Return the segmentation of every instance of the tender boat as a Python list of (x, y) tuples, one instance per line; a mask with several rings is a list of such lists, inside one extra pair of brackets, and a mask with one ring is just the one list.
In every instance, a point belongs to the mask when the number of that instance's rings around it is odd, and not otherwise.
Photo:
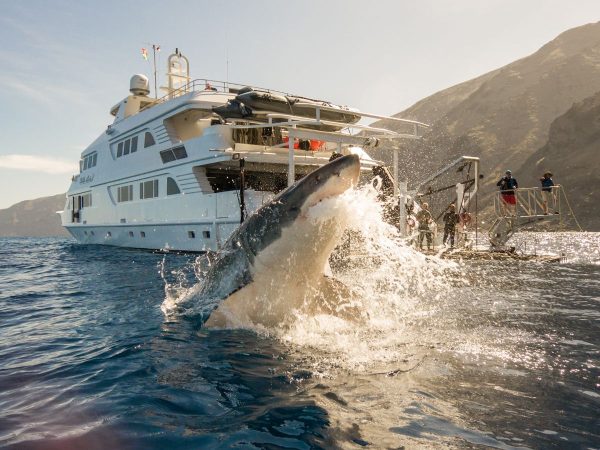
[(402, 134), (358, 124), (361, 118), (385, 118), (378, 115), (362, 113), (346, 107), (262, 88), (252, 88), (242, 84), (190, 78), (188, 59), (177, 51), (168, 57), (167, 86), (162, 88), (165, 94), (162, 98), (151, 98), (148, 80), (144, 75), (134, 75), (130, 82), (130, 94), (109, 110), (115, 120), (81, 154), (79, 174), (73, 176), (61, 217), (62, 224), (79, 242), (139, 248), (203, 252), (218, 249), (246, 217), (279, 192), (299, 178), (325, 164), (336, 154), (360, 154), (361, 170), (367, 180), (382, 172), (381, 162), (374, 160), (366, 153), (384, 139), (418, 138), (421, 123), (389, 118), (411, 126), (411, 132)]

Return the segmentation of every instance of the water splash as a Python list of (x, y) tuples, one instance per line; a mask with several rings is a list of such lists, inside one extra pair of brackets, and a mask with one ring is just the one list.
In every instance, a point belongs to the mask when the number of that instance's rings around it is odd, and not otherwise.
[[(377, 200), (378, 192), (370, 185), (318, 203), (308, 211), (308, 220), (321, 225), (337, 220), (339, 226), (347, 229), (343, 242), (336, 251), (336, 258), (332, 259), (332, 275), (343, 284), (335, 294), (319, 292), (315, 286), (304, 286), (301, 293), (294, 292), (298, 285), (287, 277), (281, 279), (282, 286), (264, 286), (252, 301), (268, 314), (278, 311), (278, 320), (259, 324), (231, 316), (227, 317), (228, 326), (234, 328), (249, 328), (259, 333), (270, 335), (297, 348), (308, 348), (326, 353), (328, 364), (335, 359), (339, 365), (361, 370), (378, 364), (396, 361), (405, 355), (405, 343), (420, 340), (414, 331), (415, 324), (434, 314), (439, 308), (440, 300), (448, 296), (453, 282), (460, 282), (461, 268), (455, 263), (424, 255), (407, 244), (396, 228), (383, 220), (382, 204)], [(165, 282), (165, 300), (161, 308), (167, 316), (198, 291), (211, 260), (199, 257), (194, 268), (199, 283), (195, 286), (187, 285), (182, 274), (172, 273), (173, 282)], [(314, 308), (315, 301), (333, 304), (328, 310)], [(304, 298), (300, 302), (291, 298), (299, 294)]]

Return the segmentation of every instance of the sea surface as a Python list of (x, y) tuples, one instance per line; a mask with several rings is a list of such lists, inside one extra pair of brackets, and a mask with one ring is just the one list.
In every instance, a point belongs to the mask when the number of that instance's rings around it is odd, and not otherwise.
[(15, 449), (218, 449), (403, 448), (600, 449), (600, 233), (518, 234), (516, 241), (539, 253), (564, 254), (563, 263), (548, 263), (517, 261), (448, 261), (422, 255), (393, 237), (372, 241), (337, 270), (339, 278), (359, 294), (358, 317), (353, 320), (298, 312), (283, 318), (277, 327), (208, 329), (192, 315), (168, 313), (168, 302), (203, 279), (197, 256), (79, 245), (69, 238), (0, 238), (0, 447)]

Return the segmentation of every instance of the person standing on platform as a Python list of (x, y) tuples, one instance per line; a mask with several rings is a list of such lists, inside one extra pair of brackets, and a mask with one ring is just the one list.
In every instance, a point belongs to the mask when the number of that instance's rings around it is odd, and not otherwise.
[(432, 242), (433, 241), (432, 232), (430, 228), (430, 224), (432, 221), (432, 217), (429, 207), (428, 203), (422, 203), (422, 209), (417, 213), (416, 218), (419, 224), (418, 226), (419, 234), (418, 241), (419, 249), (423, 250), (423, 239), (426, 238), (428, 250), (431, 250)]
[(444, 229), (443, 244), (446, 245), (446, 241), (449, 240), (451, 249), (454, 247), (455, 237), (455, 231), (459, 218), (458, 214), (456, 214), (455, 205), (451, 204), (448, 211), (444, 214), (443, 218), (444, 224)]
[(548, 215), (548, 205), (552, 199), (552, 208), (556, 214), (559, 212), (555, 211), (556, 208), (556, 201), (555, 196), (553, 190), (554, 183), (552, 178), (553, 174), (550, 172), (545, 172), (540, 180), (542, 187), (541, 191), (542, 199), (542, 204), (544, 215)]
[(497, 185), (500, 189), (502, 202), (504, 206), (505, 212), (507, 212), (514, 216), (516, 213), (516, 206), (517, 202), (515, 190), (518, 189), (518, 183), (516, 179), (512, 175), (511, 170), (506, 170), (505, 176), (498, 181)]

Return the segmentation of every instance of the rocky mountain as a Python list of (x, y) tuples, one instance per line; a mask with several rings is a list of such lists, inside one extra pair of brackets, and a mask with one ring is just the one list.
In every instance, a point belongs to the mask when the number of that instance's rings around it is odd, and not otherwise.
[(538, 176), (547, 170), (553, 171), (555, 183), (563, 185), (570, 203), (583, 228), (589, 230), (600, 230), (600, 91), (594, 95), (585, 99), (581, 102), (575, 104), (564, 114), (552, 122), (547, 143), (528, 158), (523, 166), (523, 170), (529, 170), (528, 176)]
[(0, 236), (6, 237), (23, 236), (66, 236), (68, 235), (60, 223), (60, 219), (56, 211), (64, 209), (65, 200), (65, 194), (59, 194), (53, 196), (24, 201), (16, 204), (6, 209), (0, 210)]
[[(400, 113), (396, 117), (418, 120), (432, 124), (420, 142), (401, 143), (400, 174), (411, 183), (421, 180), (444, 164), (462, 155), (480, 156), (482, 160), (482, 173), (486, 175), (483, 181), (482, 193), (495, 191), (495, 182), (507, 168), (511, 169), (522, 187), (538, 185), (536, 167), (531, 166), (533, 156), (548, 142), (550, 126), (554, 119), (568, 111), (574, 104), (592, 96), (600, 90), (600, 22), (582, 26), (566, 31), (531, 55), (474, 79), (442, 91), (424, 99)], [(594, 188), (573, 187), (572, 196), (586, 198), (589, 203), (591, 192), (600, 190), (597, 183)], [(392, 153), (383, 147), (375, 156), (390, 162)], [(577, 172), (565, 174), (563, 170), (558, 171), (560, 180), (576, 178), (580, 176)], [(381, 121), (373, 125), (399, 130), (396, 123)], [(482, 198), (482, 204), (489, 204), (489, 198)]]

